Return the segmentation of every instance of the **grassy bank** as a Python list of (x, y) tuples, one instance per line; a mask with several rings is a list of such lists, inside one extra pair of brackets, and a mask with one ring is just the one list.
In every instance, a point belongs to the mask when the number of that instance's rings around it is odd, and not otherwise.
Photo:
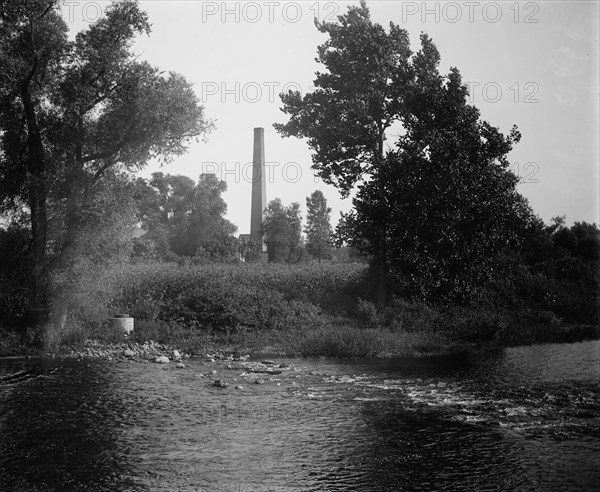
[(552, 314), (524, 309), (512, 311), (486, 308), (439, 308), (395, 298), (384, 311), (378, 311), (372, 303), (361, 298), (368, 292), (364, 264), (311, 264), (293, 265), (247, 264), (181, 266), (170, 264), (134, 264), (86, 280), (77, 290), (78, 294), (72, 301), (70, 318), (61, 329), (48, 325), (39, 330), (26, 329), (19, 334), (9, 330), (0, 339), (0, 353), (21, 352), (33, 346), (55, 352), (68, 347), (82, 347), (89, 338), (110, 344), (123, 342), (122, 334), (111, 331), (109, 320), (115, 313), (127, 313), (135, 319), (135, 329), (130, 341), (141, 344), (150, 340), (178, 348), (192, 354), (216, 350), (261, 354), (352, 356), (410, 355), (439, 353), (545, 342), (558, 342), (597, 337), (599, 333), (590, 328), (567, 326)]

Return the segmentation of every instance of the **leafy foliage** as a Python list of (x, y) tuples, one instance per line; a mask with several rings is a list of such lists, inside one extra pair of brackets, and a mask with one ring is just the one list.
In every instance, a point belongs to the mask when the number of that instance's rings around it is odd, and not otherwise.
[(322, 268), (305, 265), (298, 267), (269, 264), (208, 265), (180, 268), (175, 268), (171, 265), (130, 265), (122, 272), (117, 283), (119, 287), (110, 303), (115, 306), (124, 306), (129, 313), (137, 318), (158, 320), (215, 331), (262, 330), (282, 327), (301, 326), (309, 320), (315, 320), (319, 312), (321, 303), (345, 284), (360, 267), (353, 265), (339, 265)]
[(559, 222), (549, 226), (540, 225), (532, 231), (530, 237), (522, 251), (519, 259), (522, 266), (510, 278), (512, 286), (531, 308), (551, 312), (561, 318), (582, 323), (599, 324), (600, 319), (600, 230), (597, 225), (584, 222), (575, 222), (570, 228)]
[(307, 224), (304, 230), (307, 240), (306, 247), (309, 253), (318, 259), (319, 263), (324, 259), (331, 259), (332, 255), (332, 238), (333, 232), (330, 223), (330, 218), (331, 208), (327, 207), (327, 201), (323, 194), (320, 190), (316, 190), (311, 196), (306, 198), (307, 212)]
[(196, 184), (187, 176), (175, 176), (153, 173), (151, 180), (147, 181), (141, 178), (137, 179), (135, 197), (138, 208), (138, 217), (146, 234), (136, 241), (137, 245), (136, 255), (143, 258), (165, 260), (172, 256), (204, 257), (208, 260), (224, 259), (233, 257), (238, 245), (232, 234), (237, 228), (224, 217), (227, 207), (221, 195), (226, 189), (226, 183), (217, 179), (214, 174), (202, 174)]
[(6, 315), (15, 316), (24, 314), (27, 309), (32, 293), (31, 289), (33, 275), (31, 257), (28, 253), (30, 239), (26, 227), (13, 224), (5, 230), (0, 228), (0, 262), (3, 266), (0, 270), (0, 315)]
[(264, 214), (263, 225), (264, 242), (266, 243), (269, 261), (276, 262), (291, 262), (298, 261), (301, 255), (300, 247), (301, 235), (301, 221), (299, 203), (293, 203), (288, 206), (283, 206), (280, 199), (276, 198), (268, 204)]
[(242, 236), (238, 238), (238, 246), (240, 255), (243, 261), (252, 263), (260, 260), (263, 248), (262, 239), (255, 237), (246, 237)]
[(379, 25), (371, 21), (368, 9), (363, 1), (360, 7), (350, 7), (347, 14), (338, 17), (339, 23), (316, 23), (318, 30), (330, 36), (317, 50), (317, 61), (324, 65), (326, 72), (317, 72), (313, 85), (315, 90), (302, 96), (297, 90), (282, 94), (283, 110), (291, 119), (285, 124), (274, 124), (275, 128), (283, 135), (307, 138), (313, 153), (313, 167), (325, 182), (336, 185), (344, 195), (348, 195), (354, 185), (365, 176), (376, 172), (383, 155), (383, 145), (386, 130), (400, 118), (404, 94), (410, 77), (408, 59), (410, 53), (408, 33), (392, 23), (389, 34)]
[(226, 191), (227, 187), (226, 183), (217, 179), (214, 174), (202, 174), (195, 189), (194, 203), (189, 217), (187, 231), (187, 253), (191, 255), (196, 254), (201, 251), (207, 254), (212, 258), (232, 258), (237, 248), (237, 242), (232, 236), (238, 228), (224, 217), (228, 208), (221, 195)]
[(388, 31), (372, 21), (365, 1), (358, 7), (352, 7), (334, 23), (317, 23), (317, 28), (329, 37), (318, 49), (318, 60), (326, 69), (316, 73), (313, 92), (302, 97), (298, 91), (282, 95), (283, 109), (290, 117), (288, 123), (274, 125), (282, 135), (306, 138), (313, 152), (313, 167), (326, 182), (336, 185), (344, 197), (355, 189), (354, 209), (342, 219), (337, 232), (339, 241), (348, 243), (373, 259), (378, 287), (377, 302), (379, 309), (391, 298), (386, 288), (390, 282), (395, 293), (426, 301), (469, 303), (479, 299), (483, 287), (499, 271), (494, 253), (503, 248), (519, 246), (524, 229), (535, 219), (525, 199), (516, 192), (517, 177), (509, 170), (506, 156), (521, 136), (515, 126), (507, 137), (479, 117), (479, 111), (467, 102), (468, 91), (455, 67), (446, 76), (439, 73), (440, 54), (431, 39), (422, 33), (420, 51), (411, 53), (407, 31), (392, 23)]
[(146, 14), (139, 10), (137, 2), (128, 0), (114, 3), (106, 9), (106, 15), (70, 41), (67, 37), (67, 26), (59, 15), (55, 0), (4, 1), (0, 23), (0, 213), (7, 214), (25, 210), (30, 222), (32, 241), (31, 255), (34, 273), (34, 296), (38, 302), (48, 301), (50, 272), (62, 276), (77, 257), (89, 218), (89, 211), (101, 204), (109, 183), (126, 181), (129, 173), (141, 169), (150, 158), (159, 158), (166, 162), (184, 152), (190, 139), (204, 135), (211, 127), (190, 84), (179, 73), (164, 74), (147, 63), (138, 61), (131, 47), (135, 35), (150, 33), (150, 26)]

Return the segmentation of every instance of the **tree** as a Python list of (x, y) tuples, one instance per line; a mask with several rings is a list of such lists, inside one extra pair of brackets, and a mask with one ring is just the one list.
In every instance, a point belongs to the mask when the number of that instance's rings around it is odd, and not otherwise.
[[(49, 98), (49, 91), (43, 85), (43, 79), (55, 84), (57, 80), (57, 67), (67, 48), (66, 25), (53, 9), (55, 2), (45, 1), (18, 2), (14, 1), (3, 3), (0, 19), (0, 126), (2, 169), (0, 195), (3, 212), (19, 212), (27, 207), (31, 227), (32, 239), (31, 255), (34, 265), (34, 277), (39, 279), (45, 258), (48, 228), (47, 205), (47, 176), (48, 158), (45, 154), (43, 135), (41, 128), (43, 120), (54, 115), (48, 111), (40, 111), (40, 100)], [(39, 280), (35, 286), (37, 301), (41, 300), (41, 286)]]
[(240, 236), (238, 239), (238, 250), (242, 261), (247, 262), (256, 262), (260, 260), (262, 252), (263, 246), (262, 241), (260, 238), (253, 236), (247, 235), (245, 236)]
[(600, 314), (600, 229), (597, 225), (584, 222), (576, 222), (570, 227), (566, 227), (566, 216), (551, 218), (551, 224), (546, 226), (542, 222), (527, 239), (520, 251), (524, 274), (517, 276), (514, 282), (517, 292), (525, 301), (539, 309), (552, 312), (561, 319), (594, 325), (598, 325)]
[[(115, 271), (119, 270), (128, 260), (131, 254), (133, 245), (133, 234), (136, 228), (135, 205), (132, 195), (132, 183), (128, 176), (108, 172), (90, 192), (87, 205), (80, 211), (81, 223), (73, 233), (68, 256), (60, 248), (65, 246), (61, 239), (65, 235), (63, 218), (65, 213), (54, 205), (50, 208), (48, 257), (59, 258), (59, 264), (52, 270), (49, 285), (49, 293), (53, 303), (53, 323), (59, 327), (64, 326), (70, 314), (79, 321), (79, 326), (98, 319), (99, 314), (104, 310), (106, 300), (111, 295), (111, 280)], [(104, 312), (100, 319), (104, 319), (108, 313)]]
[(600, 261), (600, 230), (596, 224), (592, 224), (585, 222), (576, 221), (571, 229), (577, 240), (577, 245), (574, 254), (582, 257), (587, 261)]
[[(403, 120), (404, 134), (398, 140), (396, 148), (387, 154), (387, 158), (378, 175), (361, 187), (355, 199), (355, 215), (351, 220), (354, 234), (372, 244), (373, 226), (383, 215), (388, 224), (388, 259), (392, 276), (404, 293), (421, 300), (466, 303), (477, 300), (500, 269), (496, 255), (502, 248), (519, 248), (526, 230), (535, 218), (526, 200), (515, 191), (519, 179), (510, 171), (506, 156), (520, 136), (515, 127), (507, 137), (479, 117), (479, 111), (467, 103), (467, 88), (462, 84), (459, 72), (454, 67), (446, 77), (438, 73), (439, 53), (429, 38), (421, 36), (422, 48), (411, 61), (416, 82), (405, 97), (407, 115)], [(382, 204), (376, 199), (384, 195)]]
[[(153, 157), (167, 162), (183, 153), (190, 139), (205, 134), (211, 127), (190, 84), (180, 75), (173, 73), (165, 74), (134, 56), (130, 46), (134, 36), (150, 32), (148, 20), (135, 1), (128, 0), (112, 4), (105, 10), (107, 15), (76, 36), (75, 41), (68, 41), (66, 24), (56, 10), (57, 0), (6, 0), (0, 13), (0, 152), (1, 167), (0, 204), (2, 214), (19, 211), (29, 216), (32, 239), (31, 255), (37, 281), (35, 302), (48, 302), (48, 284), (43, 280), (52, 272), (67, 268), (77, 249), (80, 231), (85, 224), (86, 212), (97, 199), (96, 191), (115, 178), (126, 179), (127, 174), (140, 169)], [(61, 227), (50, 248), (48, 232), (50, 216)]]
[(324, 259), (330, 259), (332, 256), (331, 240), (333, 232), (330, 223), (330, 218), (331, 208), (327, 207), (327, 201), (323, 194), (320, 190), (315, 190), (310, 197), (306, 197), (307, 213), (307, 224), (304, 230), (306, 237), (306, 247), (309, 253), (318, 259), (319, 263)]
[(301, 221), (299, 204), (295, 202), (288, 206), (283, 206), (280, 199), (276, 198), (268, 204), (263, 221), (263, 226), (264, 240), (267, 246), (268, 257), (269, 261), (277, 262), (294, 261), (298, 255), (301, 237)]
[(377, 303), (380, 308), (387, 300), (387, 286), (390, 272), (396, 289), (425, 300), (466, 300), (472, 298), (473, 286), (483, 284), (494, 272), (493, 255), (499, 248), (518, 245), (520, 232), (534, 218), (527, 203), (515, 190), (518, 179), (508, 168), (507, 154), (521, 137), (515, 126), (506, 137), (488, 123), (479, 120), (479, 110), (467, 103), (468, 92), (456, 68), (444, 77), (438, 70), (440, 55), (428, 35), (421, 35), (421, 49), (415, 54), (410, 51), (408, 33), (392, 23), (388, 32), (381, 26), (372, 22), (365, 2), (358, 7), (350, 7), (348, 13), (338, 17), (339, 23), (317, 23), (318, 29), (330, 36), (318, 49), (318, 59), (327, 70), (316, 74), (315, 91), (302, 97), (297, 91), (282, 95), (283, 111), (291, 116), (289, 122), (274, 127), (285, 136), (306, 137), (313, 152), (313, 166), (325, 181), (336, 185), (344, 196), (356, 188), (353, 211), (344, 216), (338, 227), (338, 237), (373, 258), (377, 280)]
[[(411, 54), (408, 33), (392, 23), (388, 34), (379, 24), (372, 23), (366, 3), (362, 2), (360, 7), (350, 7), (348, 13), (338, 17), (339, 23), (315, 22), (319, 31), (329, 35), (329, 39), (317, 48), (318, 60), (327, 70), (317, 73), (313, 84), (316, 90), (303, 96), (295, 90), (282, 95), (283, 112), (291, 116), (287, 123), (273, 125), (282, 135), (306, 138), (313, 152), (313, 168), (325, 182), (336, 185), (343, 196), (348, 196), (356, 184), (377, 175), (385, 160), (385, 147), (386, 133), (403, 116), (404, 100), (411, 78), (409, 59)], [(387, 230), (385, 220), (374, 225), (377, 233), (374, 246), (376, 267), (378, 272), (378, 305), (383, 305), (386, 295), (387, 260), (386, 245)], [(382, 203), (384, 199), (378, 198), (377, 202)]]
[(201, 174), (197, 184), (187, 176), (153, 173), (151, 181), (147, 181), (141, 178), (137, 179), (135, 196), (137, 203), (138, 217), (146, 233), (138, 242), (139, 254), (164, 260), (173, 255), (186, 256), (207, 255), (212, 259), (233, 257), (237, 246), (233, 234), (237, 228), (225, 218), (227, 206), (221, 195), (226, 191), (227, 185), (213, 174)]
[(237, 244), (233, 235), (238, 228), (224, 217), (227, 210), (227, 206), (221, 195), (227, 190), (227, 185), (224, 181), (220, 181), (214, 174), (202, 174), (195, 189), (194, 200), (187, 224), (187, 253), (192, 256), (202, 252), (213, 259), (233, 258), (237, 248)]
[(187, 247), (187, 224), (193, 205), (195, 193), (195, 183), (190, 177), (178, 175), (174, 176), (160, 172), (154, 172), (149, 182), (140, 177), (136, 182), (136, 191), (134, 196), (137, 204), (137, 215), (142, 227), (146, 232), (140, 241), (137, 241), (138, 245), (145, 244), (146, 254), (157, 259), (163, 260), (174, 254), (183, 254)]

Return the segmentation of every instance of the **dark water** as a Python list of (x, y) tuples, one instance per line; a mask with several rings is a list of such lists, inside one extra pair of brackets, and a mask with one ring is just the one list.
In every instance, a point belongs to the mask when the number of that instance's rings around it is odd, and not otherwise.
[[(191, 361), (184, 370), (150, 363), (0, 359), (0, 491), (60, 490), (269, 491), (300, 490), (473, 490), (600, 490), (600, 342), (596, 342), (526, 347), (482, 355), (372, 361), (315, 359), (286, 360), (294, 368), (259, 384), (224, 365)], [(233, 384), (225, 390), (210, 386), (212, 368)]]

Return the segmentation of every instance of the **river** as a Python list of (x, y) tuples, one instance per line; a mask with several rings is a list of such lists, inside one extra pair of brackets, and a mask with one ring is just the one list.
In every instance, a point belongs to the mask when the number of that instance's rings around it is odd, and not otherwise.
[[(142, 362), (62, 359), (0, 359), (0, 491), (94, 490), (123, 491), (224, 491), (445, 490), (468, 491), (596, 490), (600, 482), (600, 341), (520, 347), (481, 354), (392, 359), (353, 360), (325, 359), (276, 359), (290, 366), (275, 375), (244, 375), (227, 361), (188, 360), (184, 369)], [(226, 379), (231, 385), (223, 390), (209, 384), (216, 378)]]

